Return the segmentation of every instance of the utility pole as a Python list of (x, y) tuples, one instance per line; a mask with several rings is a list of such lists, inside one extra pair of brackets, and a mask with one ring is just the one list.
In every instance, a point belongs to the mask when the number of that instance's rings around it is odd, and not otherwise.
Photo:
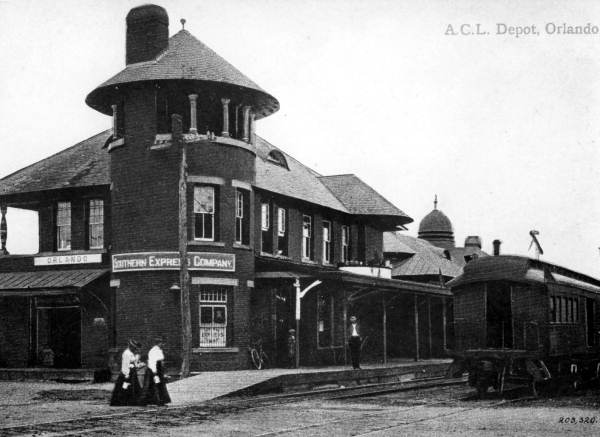
[(190, 284), (188, 268), (187, 249), (188, 232), (187, 231), (187, 169), (186, 146), (182, 136), (182, 117), (176, 114), (172, 115), (172, 139), (173, 143), (177, 148), (181, 147), (181, 156), (179, 186), (179, 217), (178, 224), (180, 271), (180, 293), (181, 313), (182, 331), (181, 378), (188, 377), (190, 373), (191, 347), (192, 334), (191, 327)]

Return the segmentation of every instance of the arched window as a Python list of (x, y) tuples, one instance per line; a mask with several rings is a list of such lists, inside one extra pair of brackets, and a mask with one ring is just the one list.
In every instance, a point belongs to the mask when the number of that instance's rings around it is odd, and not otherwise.
[(287, 162), (283, 153), (277, 150), (273, 150), (269, 152), (268, 156), (268, 160), (273, 163), (289, 170), (289, 168)]

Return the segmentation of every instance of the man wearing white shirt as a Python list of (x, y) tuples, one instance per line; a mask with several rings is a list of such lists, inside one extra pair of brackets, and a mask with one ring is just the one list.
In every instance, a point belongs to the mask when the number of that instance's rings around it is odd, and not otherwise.
[(357, 317), (353, 315), (350, 317), (349, 336), (349, 346), (353, 369), (360, 369), (360, 352), (361, 344), (360, 327), (357, 321)]

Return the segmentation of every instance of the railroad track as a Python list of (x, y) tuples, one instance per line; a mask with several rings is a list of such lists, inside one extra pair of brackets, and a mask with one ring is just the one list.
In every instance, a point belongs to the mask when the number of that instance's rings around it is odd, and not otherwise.
[(188, 415), (194, 420), (201, 421), (214, 414), (224, 411), (256, 409), (271, 405), (294, 402), (301, 400), (315, 398), (326, 400), (355, 398), (359, 397), (372, 396), (397, 392), (465, 384), (466, 378), (441, 378), (437, 377), (417, 380), (406, 382), (371, 384), (349, 387), (343, 387), (268, 395), (262, 395), (245, 398), (219, 398), (196, 405), (191, 405), (145, 408), (129, 408), (108, 414), (98, 415), (62, 420), (23, 424), (0, 427), (0, 436), (5, 437), (36, 434), (46, 437), (57, 435), (79, 435), (86, 434), (93, 435), (111, 429), (115, 422), (122, 419), (130, 419), (149, 420), (164, 417)]

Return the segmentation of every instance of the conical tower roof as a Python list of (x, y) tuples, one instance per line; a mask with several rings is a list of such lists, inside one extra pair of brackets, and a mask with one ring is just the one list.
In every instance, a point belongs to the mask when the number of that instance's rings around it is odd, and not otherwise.
[(140, 82), (174, 80), (200, 82), (227, 89), (228, 96), (241, 95), (254, 107), (257, 120), (269, 115), (279, 110), (279, 102), (219, 55), (184, 29), (169, 38), (167, 49), (160, 53), (152, 60), (130, 64), (123, 70), (99, 86), (87, 96), (86, 103), (91, 107), (107, 115), (112, 115), (111, 105), (113, 98), (119, 88)]

